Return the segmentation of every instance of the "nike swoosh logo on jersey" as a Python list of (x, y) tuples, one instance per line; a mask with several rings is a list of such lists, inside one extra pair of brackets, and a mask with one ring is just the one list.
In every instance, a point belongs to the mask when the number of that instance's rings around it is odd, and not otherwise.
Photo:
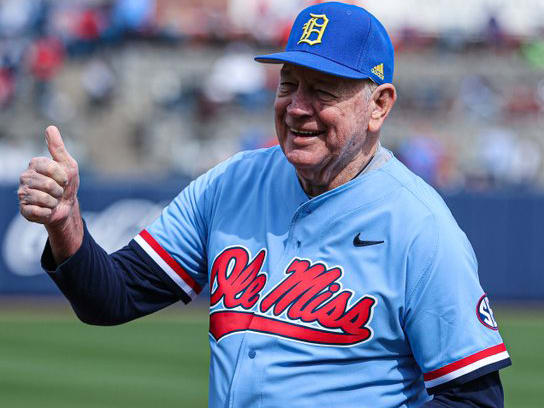
[(353, 245), (357, 247), (362, 247), (380, 244), (384, 243), (384, 241), (371, 241), (361, 240), (360, 237), (360, 233), (359, 233), (354, 237), (353, 241)]

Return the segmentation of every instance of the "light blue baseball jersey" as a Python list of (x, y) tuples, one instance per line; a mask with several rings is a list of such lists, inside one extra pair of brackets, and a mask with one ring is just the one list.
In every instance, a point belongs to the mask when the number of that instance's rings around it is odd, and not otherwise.
[(477, 274), (477, 262), (470, 244), (439, 195), (395, 158), (335, 189), (311, 199), (303, 192), (295, 171), (278, 147), (238, 154), (192, 182), (135, 241), (179, 287), (185, 301), (194, 298), (207, 284), (210, 292), (210, 407), (313, 407), (317, 406), (368, 407), (418, 407), (430, 398), (427, 392), (468, 380), (511, 364)]

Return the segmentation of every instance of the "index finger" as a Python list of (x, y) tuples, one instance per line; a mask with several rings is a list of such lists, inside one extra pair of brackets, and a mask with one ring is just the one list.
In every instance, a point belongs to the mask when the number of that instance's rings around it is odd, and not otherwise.
[(68, 180), (67, 174), (60, 164), (48, 158), (44, 157), (36, 157), (31, 160), (29, 167), (38, 173), (51, 178), (57, 182), (62, 188), (67, 184)]

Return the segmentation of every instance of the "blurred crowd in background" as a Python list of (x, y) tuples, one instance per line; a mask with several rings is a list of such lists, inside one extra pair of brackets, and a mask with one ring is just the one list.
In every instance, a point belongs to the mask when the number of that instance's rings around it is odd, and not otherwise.
[[(275, 145), (272, 108), (279, 66), (255, 64), (252, 56), (284, 47), (293, 19), (301, 8), (316, 1), (294, 0), (0, 0), (0, 183), (15, 183), (31, 157), (44, 152), (43, 130), (50, 123), (58, 125), (82, 172), (90, 176), (135, 178), (150, 180), (181, 174), (194, 177), (237, 151)], [(396, 10), (389, 1), (350, 1), (368, 8), (383, 21), (391, 35), (396, 49), (395, 84), (399, 92), (398, 102), (382, 133), (382, 142), (419, 175), (442, 190), (540, 189), (544, 188), (544, 4), (534, 1), (516, 2), (516, 11), (509, 13), (504, 1), (471, 0), (456, 6), (423, 0), (410, 10)], [(449, 7), (473, 17), (470, 24), (450, 24), (461, 19)]]

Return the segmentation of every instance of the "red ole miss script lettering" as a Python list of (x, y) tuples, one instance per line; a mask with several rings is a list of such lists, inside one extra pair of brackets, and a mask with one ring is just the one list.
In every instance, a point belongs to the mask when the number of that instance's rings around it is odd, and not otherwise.
[(367, 295), (348, 307), (353, 294), (351, 290), (341, 290), (340, 280), (343, 271), (337, 267), (328, 269), (323, 263), (312, 263), (308, 260), (294, 258), (285, 271), (286, 277), (267, 293), (262, 293), (267, 281), (267, 275), (261, 271), (267, 252), (262, 249), (251, 261), (247, 250), (241, 247), (232, 247), (224, 250), (216, 259), (212, 267), (210, 282), (211, 293), (210, 300), (211, 307), (223, 302), (224, 309), (212, 311), (210, 318), (210, 332), (217, 341), (229, 334), (244, 331), (253, 331), (315, 344), (351, 346), (371, 339), (372, 331), (368, 326), (377, 299)]

